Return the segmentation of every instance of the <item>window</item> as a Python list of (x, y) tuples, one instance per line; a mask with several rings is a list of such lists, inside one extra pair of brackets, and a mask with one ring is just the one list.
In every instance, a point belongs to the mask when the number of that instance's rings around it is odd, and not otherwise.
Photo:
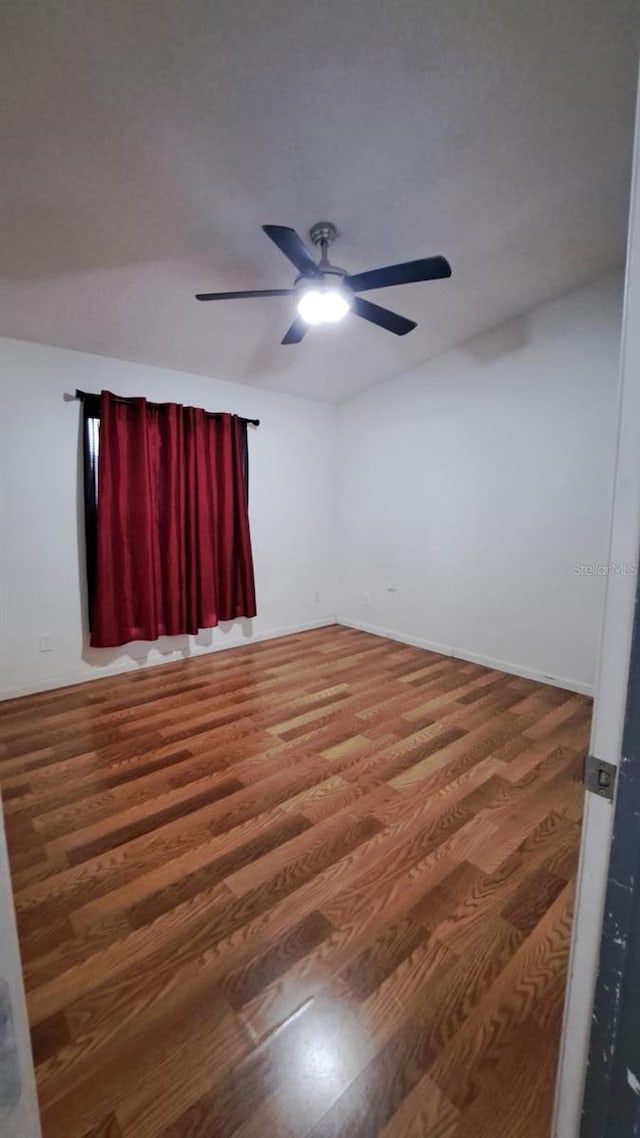
[(115, 646), (135, 640), (155, 640), (158, 636), (184, 634), (256, 613), (255, 590), (247, 502), (248, 474), (247, 421), (234, 415), (212, 413), (178, 404), (154, 404), (142, 399), (125, 399), (104, 391), (100, 396), (86, 396), (83, 401), (86, 545), (91, 645), (97, 647)]

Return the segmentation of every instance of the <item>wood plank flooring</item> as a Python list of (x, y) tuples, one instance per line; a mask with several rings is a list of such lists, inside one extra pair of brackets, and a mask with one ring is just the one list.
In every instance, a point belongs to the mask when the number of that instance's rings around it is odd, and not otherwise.
[(503, 1138), (546, 1138), (549, 1132), (569, 942), (582, 800), (581, 761), (588, 744), (591, 702), (582, 696), (347, 629), (333, 627), (0, 704), (0, 774), (45, 1138)]

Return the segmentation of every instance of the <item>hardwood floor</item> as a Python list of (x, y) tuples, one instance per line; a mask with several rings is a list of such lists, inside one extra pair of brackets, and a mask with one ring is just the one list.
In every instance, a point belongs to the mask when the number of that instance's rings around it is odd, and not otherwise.
[(580, 696), (344, 628), (333, 627), (0, 704), (0, 772), (45, 1138), (505, 1138), (545, 1138), (549, 1131), (565, 981), (582, 800), (581, 761), (588, 744), (590, 701)]

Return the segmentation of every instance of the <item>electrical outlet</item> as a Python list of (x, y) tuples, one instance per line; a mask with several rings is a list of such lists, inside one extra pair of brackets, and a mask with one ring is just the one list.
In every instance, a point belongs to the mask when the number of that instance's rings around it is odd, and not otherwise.
[(40, 652), (48, 652), (53, 650), (52, 634), (48, 633), (41, 633), (39, 636), (39, 648)]
[(321, 596), (320, 591), (316, 591), (314, 595), (314, 602), (319, 604), (321, 600)]
[(365, 606), (370, 606), (371, 604), (371, 594), (367, 591), (366, 590), (363, 594), (363, 602)]

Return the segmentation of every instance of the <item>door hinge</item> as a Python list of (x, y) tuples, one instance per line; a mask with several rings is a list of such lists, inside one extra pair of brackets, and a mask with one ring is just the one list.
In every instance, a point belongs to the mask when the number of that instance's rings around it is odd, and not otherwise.
[(585, 761), (584, 784), (586, 790), (596, 794), (612, 802), (614, 797), (617, 769), (615, 765), (600, 759), (592, 755), (587, 755)]

